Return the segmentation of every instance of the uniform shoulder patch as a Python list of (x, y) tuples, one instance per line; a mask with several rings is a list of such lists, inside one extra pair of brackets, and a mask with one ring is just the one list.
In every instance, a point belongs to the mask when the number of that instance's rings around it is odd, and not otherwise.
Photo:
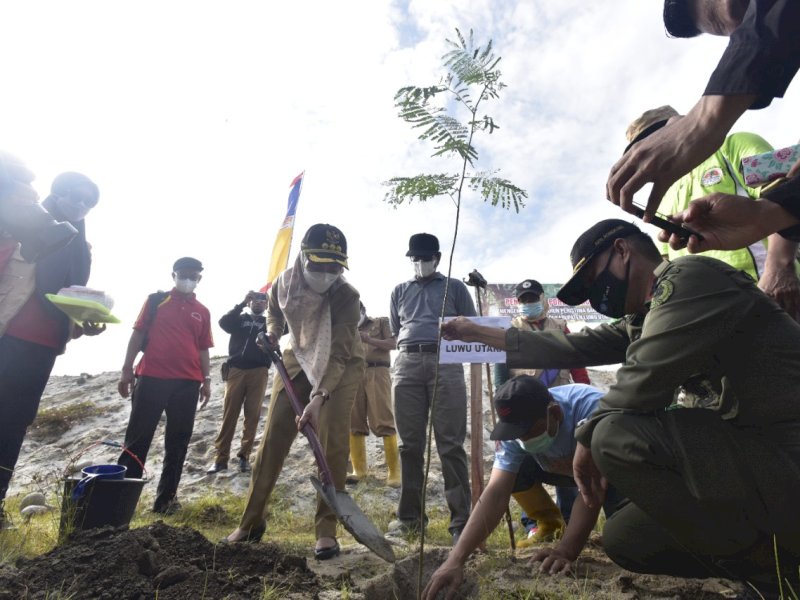
[(655, 308), (665, 303), (671, 296), (674, 290), (674, 284), (669, 280), (663, 280), (658, 284), (651, 300), (650, 307)]

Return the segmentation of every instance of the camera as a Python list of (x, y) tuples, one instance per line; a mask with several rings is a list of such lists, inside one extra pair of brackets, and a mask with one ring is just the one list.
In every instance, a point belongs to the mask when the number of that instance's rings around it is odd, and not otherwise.
[(37, 194), (30, 184), (34, 177), (33, 173), (17, 158), (5, 152), (0, 151), (0, 237), (10, 238), (20, 243), (20, 253), (27, 262), (35, 262), (39, 259), (66, 246), (77, 235), (77, 231), (69, 222), (57, 222), (39, 203)]
[(476, 270), (469, 273), (466, 283), (469, 286), (480, 288), (486, 288), (487, 284), (487, 280)]

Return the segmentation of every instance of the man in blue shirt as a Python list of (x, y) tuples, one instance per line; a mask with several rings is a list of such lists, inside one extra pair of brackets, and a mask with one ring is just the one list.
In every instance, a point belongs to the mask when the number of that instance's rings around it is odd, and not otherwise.
[[(575, 427), (594, 412), (604, 392), (582, 383), (548, 388), (539, 379), (529, 376), (520, 376), (510, 380), (500, 388), (494, 400), (499, 420), (490, 438), (499, 442), (490, 479), (457, 543), (446, 560), (433, 575), (423, 594), (423, 600), (433, 600), (443, 588), (454, 593), (463, 579), (463, 565), (469, 556), (498, 525), (511, 495), (524, 502), (530, 490), (537, 489), (546, 494), (541, 483), (576, 486), (572, 476), (572, 461), (577, 442), (574, 437)], [(532, 555), (532, 562), (541, 562), (540, 571), (554, 574), (568, 571), (583, 548), (599, 514), (600, 504), (589, 509), (579, 495), (573, 508), (572, 515), (563, 537), (556, 546), (539, 550)], [(603, 507), (608, 518), (622, 499), (609, 487)]]
[(430, 411), (438, 453), (441, 460), (446, 499), (451, 515), (449, 530), (455, 542), (466, 523), (470, 512), (470, 487), (466, 453), (463, 446), (466, 434), (466, 388), (463, 364), (438, 364), (439, 316), (475, 316), (476, 312), (468, 290), (461, 280), (446, 277), (436, 270), (441, 258), (438, 239), (431, 234), (419, 233), (410, 237), (408, 254), (416, 277), (396, 286), (391, 295), (390, 324), (392, 333), (397, 339), (398, 355), (394, 362), (393, 393), (396, 426), (401, 442), (399, 449), (401, 464), (401, 491), (396, 520), (389, 524), (389, 534), (400, 536), (420, 530), (427, 518), (420, 516), (424, 477), (423, 470), (428, 415)]

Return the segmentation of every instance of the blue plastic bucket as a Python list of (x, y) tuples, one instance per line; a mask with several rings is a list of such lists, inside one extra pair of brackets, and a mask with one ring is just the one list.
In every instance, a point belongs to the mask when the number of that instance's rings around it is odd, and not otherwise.
[(87, 486), (96, 479), (108, 479), (117, 480), (124, 479), (127, 468), (123, 465), (111, 464), (103, 464), (101, 465), (92, 465), (82, 469), (83, 478), (77, 483), (72, 492), (72, 500), (76, 501), (84, 495)]

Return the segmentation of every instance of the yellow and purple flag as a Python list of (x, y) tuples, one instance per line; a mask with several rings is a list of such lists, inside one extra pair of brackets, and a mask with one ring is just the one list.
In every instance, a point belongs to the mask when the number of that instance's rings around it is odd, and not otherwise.
[(297, 206), (299, 199), (304, 173), (304, 171), (292, 180), (289, 196), (287, 212), (283, 222), (277, 234), (272, 253), (269, 268), (267, 282), (261, 291), (266, 292), (270, 287), (279, 274), (287, 268)]

